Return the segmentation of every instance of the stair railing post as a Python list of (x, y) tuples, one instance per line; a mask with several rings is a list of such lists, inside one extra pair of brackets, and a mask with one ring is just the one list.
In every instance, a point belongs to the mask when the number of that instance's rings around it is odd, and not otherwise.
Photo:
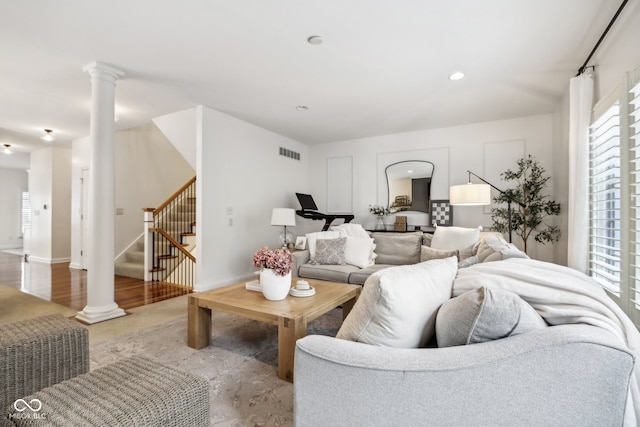
[(154, 227), (154, 208), (144, 208), (144, 281), (152, 281), (153, 257), (153, 233), (148, 230)]

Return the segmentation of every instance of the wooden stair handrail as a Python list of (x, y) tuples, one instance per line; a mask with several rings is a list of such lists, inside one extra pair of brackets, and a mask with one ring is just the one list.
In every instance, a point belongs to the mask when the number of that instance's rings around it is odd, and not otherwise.
[(196, 176), (192, 178), (178, 190), (164, 202), (158, 207), (154, 209), (153, 213), (154, 217), (156, 216), (176, 198), (191, 185), (196, 181)]
[(183, 245), (175, 240), (172, 236), (167, 233), (164, 229), (160, 228), (149, 228), (150, 233), (151, 232), (156, 232), (162, 235), (174, 246), (180, 250), (183, 254), (194, 262), (196, 262), (195, 258), (191, 253), (184, 249)]

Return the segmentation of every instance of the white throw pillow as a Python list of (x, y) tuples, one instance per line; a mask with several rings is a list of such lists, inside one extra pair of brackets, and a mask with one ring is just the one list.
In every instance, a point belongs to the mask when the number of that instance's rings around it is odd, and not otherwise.
[[(468, 256), (472, 255), (471, 250), (478, 240), (480, 233), (480, 228), (449, 227), (440, 226), (436, 227), (430, 247), (434, 249), (445, 250), (457, 250), (464, 252), (468, 252)], [(461, 253), (460, 259), (464, 258), (463, 254)]]
[(374, 264), (373, 253), (373, 239), (368, 237), (364, 238), (348, 236), (346, 239), (345, 252), (345, 260), (346, 264), (354, 265), (360, 268), (365, 268), (373, 264)]
[(344, 321), (336, 337), (342, 339), (377, 345), (401, 348), (416, 348), (425, 346), (435, 333), (435, 321), (438, 308), (451, 297), (453, 281), (456, 275), (458, 262), (456, 256), (417, 264), (386, 268), (373, 274), (366, 280), (361, 294), (350, 313)]
[(347, 237), (351, 237), (370, 238), (369, 233), (363, 228), (361, 224), (351, 223), (344, 223), (337, 226), (330, 227), (331, 230), (344, 232)]

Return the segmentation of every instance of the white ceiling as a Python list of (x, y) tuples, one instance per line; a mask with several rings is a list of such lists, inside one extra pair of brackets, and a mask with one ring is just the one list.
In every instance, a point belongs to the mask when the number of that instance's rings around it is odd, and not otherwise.
[[(46, 144), (38, 138), (45, 127), (55, 130), (58, 145), (89, 134), (90, 78), (81, 68), (96, 60), (126, 71), (116, 87), (119, 130), (142, 124), (155, 117), (203, 104), (307, 144), (333, 141), (551, 112), (620, 4), (617, 0), (242, 0), (120, 0), (98, 1), (76, 0), (3, 0), (0, 4), (0, 144), (11, 143), (17, 151), (31, 151)], [(467, 75), (462, 81), (449, 81), (447, 76), (458, 69)], [(322, 35), (326, 42), (313, 46), (305, 41), (312, 35)], [(308, 112), (295, 110), (298, 105), (309, 106)]]

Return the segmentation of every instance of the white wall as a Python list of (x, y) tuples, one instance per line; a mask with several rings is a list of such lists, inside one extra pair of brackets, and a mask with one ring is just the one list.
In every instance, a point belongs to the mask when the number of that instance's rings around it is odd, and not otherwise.
[(65, 148), (49, 147), (31, 153), (31, 163), (29, 177), (29, 187), (32, 215), (32, 224), (29, 241), (24, 243), (29, 247), (30, 258), (35, 261), (51, 263), (67, 262), (70, 258), (70, 242), (69, 227), (71, 215), (71, 187), (70, 176), (71, 150)]
[(22, 192), (28, 191), (28, 175), (25, 170), (9, 169), (0, 168), (0, 249), (23, 247), (21, 227), (21, 206)]
[[(270, 226), (271, 210), (276, 207), (298, 208), (295, 192), (308, 192), (309, 148), (303, 144), (206, 107), (197, 108), (197, 234), (196, 238), (197, 278), (196, 290), (210, 289), (251, 277), (256, 268), (252, 266), (253, 253), (263, 246), (276, 247), (281, 228)], [(301, 153), (301, 161), (279, 156), (279, 146)], [(304, 225), (292, 229), (294, 234), (305, 234)]]
[(51, 210), (52, 224), (51, 237), (52, 235), (51, 250), (51, 255), (53, 262), (65, 262), (70, 260), (71, 234), (71, 149), (54, 149), (52, 155), (53, 168), (52, 175), (53, 193)]
[[(158, 206), (195, 175), (195, 171), (155, 125), (151, 122), (141, 126), (115, 132), (115, 207), (123, 209), (123, 215), (115, 215), (115, 256), (124, 250), (143, 233), (143, 208)], [(81, 188), (80, 177), (83, 169), (88, 169), (90, 152), (88, 137), (73, 142), (72, 190), (73, 194), (71, 225), (72, 247), (71, 268), (80, 268), (81, 228), (80, 214), (81, 210)]]
[[(636, 2), (629, 2), (589, 64), (595, 65), (594, 82), (594, 105), (600, 100), (615, 91), (624, 74), (640, 66), (640, 49), (638, 49), (638, 40), (640, 40), (640, 5)], [(554, 147), (560, 155), (554, 156), (554, 175), (559, 178), (555, 181), (556, 187), (557, 201), (566, 206), (570, 182), (568, 173), (569, 165), (568, 150), (569, 142), (569, 81), (567, 81), (567, 88), (553, 116), (554, 129), (553, 133)], [(566, 264), (567, 254), (566, 240), (556, 247), (555, 257), (558, 263)], [(563, 230), (567, 229), (569, 218), (565, 208), (560, 217), (560, 224)], [(576, 64), (576, 73), (578, 67), (583, 64)]]
[[(354, 222), (361, 223), (367, 228), (374, 227), (374, 218), (367, 208), (374, 204), (387, 205), (385, 167), (391, 162), (401, 160), (429, 160), (435, 164), (432, 191), (432, 199), (448, 199), (448, 186), (466, 183), (468, 176), (466, 171), (470, 170), (487, 179), (507, 169), (516, 167), (515, 163), (501, 161), (492, 157), (487, 157), (487, 153), (495, 153), (495, 143), (503, 143), (508, 147), (519, 147), (524, 143), (525, 153), (534, 156), (551, 176), (553, 167), (552, 136), (552, 115), (540, 115), (528, 117), (383, 136), (336, 142), (312, 146), (310, 150), (311, 163), (309, 167), (310, 187), (320, 210), (327, 209), (327, 158), (339, 156), (353, 156), (353, 166)], [(481, 207), (454, 207), (454, 225), (468, 227), (481, 225), (489, 227), (492, 223), (488, 209)], [(529, 255), (537, 259), (553, 261), (553, 248), (551, 244), (544, 246), (538, 245), (530, 238)], [(498, 187), (507, 188), (507, 182), (491, 182)], [(551, 184), (549, 194), (555, 198)], [(514, 242), (521, 247), (521, 243), (516, 240), (514, 234)]]
[(153, 119), (154, 124), (158, 127), (172, 144), (191, 166), (195, 171), (196, 167), (196, 108), (181, 111), (156, 118)]
[(0, 169), (27, 170), (30, 166), (30, 154), (23, 152), (14, 152), (10, 155), (0, 154)]

